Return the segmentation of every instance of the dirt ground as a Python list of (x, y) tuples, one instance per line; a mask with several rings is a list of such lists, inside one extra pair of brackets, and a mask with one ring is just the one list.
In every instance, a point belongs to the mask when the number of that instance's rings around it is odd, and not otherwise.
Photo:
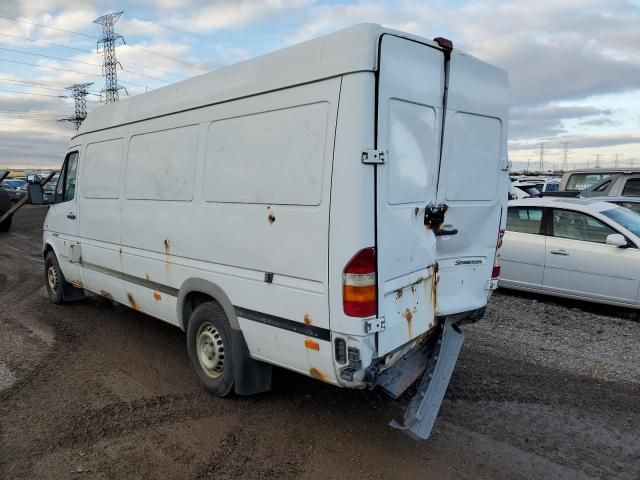
[(144, 478), (334, 479), (340, 478), (507, 479), (640, 478), (640, 326), (633, 312), (508, 293), (495, 294), (486, 317), (479, 324), (464, 326), (465, 345), (431, 440), (419, 443), (387, 427), (390, 418), (400, 418), (407, 397), (395, 402), (378, 391), (347, 391), (282, 370), (275, 370), (273, 392), (252, 397), (213, 398), (202, 391), (189, 367), (183, 334), (176, 328), (94, 296), (74, 305), (52, 306), (46, 298), (40, 246), (44, 207), (26, 207), (15, 217), (13, 231), (0, 237), (0, 479)]

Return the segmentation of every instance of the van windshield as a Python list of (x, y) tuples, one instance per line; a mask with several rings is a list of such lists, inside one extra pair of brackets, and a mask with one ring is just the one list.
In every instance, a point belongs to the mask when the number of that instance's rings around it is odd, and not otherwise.
[(582, 191), (611, 176), (611, 172), (603, 172), (601, 173), (579, 173), (571, 174), (567, 182), (565, 189), (567, 191)]
[(622, 207), (618, 207), (603, 211), (600, 213), (609, 218), (623, 227), (632, 232), (636, 236), (640, 237), (640, 215)]

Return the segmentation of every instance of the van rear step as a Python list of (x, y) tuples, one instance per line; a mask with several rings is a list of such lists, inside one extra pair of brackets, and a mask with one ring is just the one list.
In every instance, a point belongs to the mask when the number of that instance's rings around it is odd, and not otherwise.
[(394, 420), (390, 422), (391, 426), (402, 430), (413, 439), (427, 439), (430, 435), (457, 361), (463, 342), (463, 334), (453, 327), (453, 319), (446, 319), (442, 333), (436, 345), (434, 354), (429, 361), (417, 393), (412, 399), (404, 415), (404, 423), (400, 424)]
[(379, 374), (376, 381), (376, 385), (380, 387), (389, 395), (395, 399), (399, 398), (405, 391), (409, 387), (424, 373), (427, 367), (429, 359), (434, 349), (436, 342), (427, 340), (423, 342), (420, 346), (411, 350), (390, 367)]

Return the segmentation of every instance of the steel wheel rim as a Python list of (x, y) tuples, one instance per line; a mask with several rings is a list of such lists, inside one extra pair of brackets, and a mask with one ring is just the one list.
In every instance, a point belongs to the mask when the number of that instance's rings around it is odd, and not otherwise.
[(57, 292), (58, 280), (58, 274), (56, 269), (54, 265), (50, 265), (47, 271), (47, 277), (48, 285), (50, 289), (54, 294)]
[(217, 378), (221, 376), (224, 370), (225, 349), (222, 336), (218, 330), (210, 323), (204, 323), (198, 330), (196, 337), (196, 354), (200, 365), (205, 374), (211, 378)]

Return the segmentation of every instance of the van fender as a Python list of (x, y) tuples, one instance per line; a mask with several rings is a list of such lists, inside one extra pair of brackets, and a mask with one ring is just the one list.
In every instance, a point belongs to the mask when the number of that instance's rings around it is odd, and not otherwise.
[(184, 302), (188, 294), (195, 292), (203, 293), (210, 296), (221, 305), (228, 319), (233, 330), (240, 330), (240, 328), (235, 309), (229, 298), (221, 287), (210, 281), (198, 278), (190, 278), (183, 282), (179, 290), (177, 300), (177, 314), (178, 324), (183, 331), (186, 331), (186, 320), (183, 315), (184, 309)]

